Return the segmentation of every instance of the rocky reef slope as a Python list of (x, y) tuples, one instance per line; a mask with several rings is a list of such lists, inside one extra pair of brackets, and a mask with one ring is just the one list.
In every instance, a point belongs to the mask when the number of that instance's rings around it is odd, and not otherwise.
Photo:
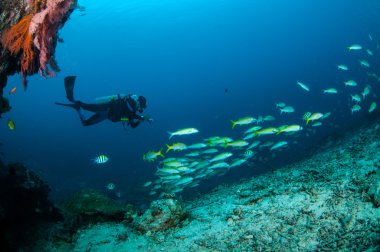
[[(351, 250), (362, 251), (367, 249), (378, 252), (380, 240), (380, 126), (378, 123), (364, 128), (343, 139), (332, 141), (325, 146), (311, 158), (282, 168), (270, 173), (244, 181), (233, 186), (220, 186), (210, 193), (190, 202), (185, 202), (182, 206), (186, 211), (186, 218), (182, 213), (180, 223), (170, 220), (176, 227), (159, 229), (147, 226), (141, 228), (144, 222), (165, 224), (159, 218), (168, 218), (162, 211), (156, 214), (157, 209), (175, 209), (177, 215), (179, 206), (157, 207), (157, 202), (152, 204), (155, 210), (149, 210), (150, 221), (144, 215), (135, 219), (132, 224), (123, 224), (105, 223), (88, 226), (77, 231), (71, 245), (73, 251), (265, 251), (282, 251)], [(50, 242), (43, 245), (50, 251), (60, 251), (59, 245)], [(170, 210), (166, 213), (170, 215)]]
[(40, 229), (59, 221), (63, 221), (63, 217), (58, 209), (49, 201), (48, 196), (50, 189), (48, 185), (35, 173), (28, 169), (23, 165), (18, 163), (14, 163), (6, 165), (0, 161), (0, 251), (12, 252), (13, 251), (19, 251), (19, 247), (26, 247), (36, 239), (40, 237), (36, 232), (38, 226)]

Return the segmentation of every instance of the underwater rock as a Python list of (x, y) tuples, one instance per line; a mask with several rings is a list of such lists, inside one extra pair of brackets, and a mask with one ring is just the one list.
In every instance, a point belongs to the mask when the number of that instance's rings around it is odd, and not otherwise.
[(252, 195), (252, 191), (250, 189), (246, 188), (239, 190), (236, 192), (239, 194), (240, 198), (244, 198), (248, 197)]
[(375, 207), (380, 207), (380, 181), (377, 181), (371, 186), (368, 193), (372, 200)]
[(133, 221), (137, 216), (137, 212), (135, 207), (131, 204), (127, 204), (126, 211), (124, 215), (124, 218), (123, 223), (126, 224), (132, 223)]
[[(9, 100), (7, 98), (3, 97), (0, 96), (0, 117), (1, 119), (2, 114), (7, 112), (11, 110), (10, 103), (9, 105)], [(1, 83), (1, 79), (0, 81)]]
[[(127, 225), (131, 223), (137, 214), (134, 205), (122, 203), (107, 197), (98, 191), (90, 189), (85, 189), (74, 194), (63, 203), (65, 218), (64, 222), (56, 224), (46, 228), (46, 232), (39, 235), (41, 238), (34, 243), (29, 251), (44, 251), (48, 252), (53, 251), (73, 251), (73, 243), (80, 237), (82, 237), (82, 231), (90, 227), (100, 227), (104, 225), (108, 227), (115, 225), (120, 227), (116, 233), (112, 233), (112, 240), (116, 243), (122, 242), (128, 240)], [(91, 236), (87, 249), (77, 251), (90, 251), (93, 245), (108, 244), (111, 239), (103, 239), (98, 242)]]
[(124, 220), (125, 218), (127, 222), (132, 222), (133, 219), (136, 213), (136, 211), (131, 204), (127, 204), (121, 203), (106, 196), (95, 190), (90, 189), (86, 189), (74, 194), (68, 199), (64, 202), (64, 209), (66, 212), (77, 220), (77, 225), (81, 226), (91, 223), (114, 221), (119, 222)]
[(133, 228), (138, 231), (144, 233), (149, 232), (163, 231), (175, 227), (183, 221), (186, 217), (186, 211), (184, 207), (178, 200), (171, 198), (157, 200), (152, 202), (150, 208), (141, 216), (136, 218), (133, 223)]
[(64, 220), (56, 207), (48, 200), (48, 196), (50, 189), (35, 173), (29, 170), (21, 164), (18, 163), (10, 164), (6, 166), (0, 163), (0, 242), (2, 251), (13, 251), (33, 239), (34, 235), (39, 224), (50, 222)]

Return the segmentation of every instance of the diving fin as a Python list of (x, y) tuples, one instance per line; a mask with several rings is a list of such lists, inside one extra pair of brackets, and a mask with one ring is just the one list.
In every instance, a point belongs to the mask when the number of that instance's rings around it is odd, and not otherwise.
[(80, 110), (80, 106), (79, 103), (67, 104), (63, 103), (55, 102), (56, 105), (64, 106), (73, 108), (78, 111)]
[(74, 96), (73, 91), (76, 78), (76, 76), (66, 76), (64, 80), (65, 87), (67, 99), (72, 102), (74, 102)]

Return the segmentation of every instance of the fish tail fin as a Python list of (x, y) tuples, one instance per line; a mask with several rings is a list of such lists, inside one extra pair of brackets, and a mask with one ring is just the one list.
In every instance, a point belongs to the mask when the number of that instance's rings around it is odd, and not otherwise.
[(169, 131), (166, 132), (169, 134), (169, 140), (173, 137), (173, 133)]
[(232, 128), (233, 130), (236, 125), (236, 122), (232, 120), (230, 120), (232, 124)]
[(162, 148), (157, 152), (157, 156), (158, 155), (164, 158), (163, 152), (162, 154), (163, 149)]
[(166, 153), (167, 153), (171, 150), (172, 146), (170, 146), (167, 144), (166, 143), (167, 148)]
[(68, 104), (57, 102), (54, 103), (57, 105), (68, 107), (70, 107), (78, 111), (80, 110), (80, 105), (77, 101), (77, 103)]
[(226, 149), (229, 145), (229, 143), (225, 141), (224, 148)]
[(309, 117), (306, 121), (306, 124), (307, 126), (310, 120)]

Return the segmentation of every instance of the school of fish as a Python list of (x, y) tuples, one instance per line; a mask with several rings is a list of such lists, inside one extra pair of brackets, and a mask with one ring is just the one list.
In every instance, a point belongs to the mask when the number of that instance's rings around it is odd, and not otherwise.
[[(253, 166), (255, 160), (260, 159), (260, 151), (275, 153), (298, 143), (293, 138), (306, 130), (311, 130), (323, 126), (323, 122), (330, 116), (332, 112), (310, 111), (302, 111), (302, 107), (296, 110), (293, 106), (281, 101), (275, 104), (280, 116), (285, 117), (289, 114), (300, 113), (304, 115), (297, 121), (282, 125), (276, 123), (276, 117), (272, 115), (247, 115), (243, 117), (231, 119), (231, 131), (239, 131), (240, 137), (234, 139), (228, 136), (211, 136), (189, 144), (186, 140), (187, 136), (199, 133), (199, 129), (192, 127), (169, 132), (168, 140), (175, 140), (174, 142), (165, 144), (166, 150), (162, 147), (157, 151), (149, 151), (142, 156), (143, 160), (150, 163), (155, 163), (157, 168), (155, 174), (157, 178), (153, 181), (144, 182), (143, 187), (149, 191), (149, 195), (162, 197), (167, 193), (174, 194), (179, 193), (188, 188), (197, 187), (202, 182), (215, 176), (222, 176), (230, 170), (243, 165)], [(327, 97), (333, 98), (338, 93), (349, 93), (348, 102), (348, 110), (352, 116), (361, 111), (371, 114), (377, 110), (377, 104), (376, 95), (373, 91), (373, 85), (380, 85), (380, 73), (375, 73), (374, 61), (375, 55), (379, 56), (379, 45), (374, 49), (366, 48), (359, 44), (353, 44), (347, 47), (349, 55), (353, 53), (353, 57), (357, 57), (356, 64), (337, 64), (336, 68), (341, 83), (330, 83), (319, 88), (309, 86), (305, 80), (296, 80), (294, 85), (307, 95), (317, 91)], [(366, 81), (353, 78), (349, 75), (352, 69), (357, 73), (358, 69), (365, 71)], [(95, 164), (100, 165), (109, 162), (109, 156), (102, 154), (92, 159)], [(8, 118), (7, 125), (10, 130), (16, 130), (15, 122)], [(109, 190), (114, 190), (116, 186), (111, 182), (105, 187)], [(17, 88), (13, 87), (8, 94), (13, 96)], [(370, 41), (373, 42), (372, 36), (369, 35)]]
[[(309, 111), (303, 112), (298, 109), (303, 115), (298, 122), (293, 122), (286, 125), (276, 125), (274, 115), (261, 116), (248, 115), (244, 117), (231, 119), (231, 130), (240, 132), (240, 138), (234, 139), (228, 136), (214, 136), (202, 139), (197, 142), (187, 143), (187, 135), (197, 134), (199, 130), (195, 128), (187, 128), (169, 132), (169, 139), (176, 138), (175, 142), (166, 145), (166, 150), (164, 154), (162, 148), (158, 151), (150, 151), (143, 155), (143, 160), (149, 162), (156, 162), (157, 169), (155, 173), (157, 177), (154, 181), (147, 181), (142, 186), (149, 191), (149, 195), (162, 197), (167, 193), (174, 194), (179, 193), (188, 188), (197, 187), (203, 181), (215, 176), (221, 176), (227, 173), (228, 171), (244, 164), (253, 166), (253, 161), (258, 158), (261, 151), (273, 153), (289, 147), (293, 144), (297, 144), (297, 140), (291, 140), (295, 135), (300, 134), (306, 129), (310, 131), (314, 128), (323, 126), (323, 121), (330, 116), (332, 112)], [(375, 73), (371, 72), (371, 59), (375, 52), (358, 44), (354, 44), (348, 47), (348, 52), (359, 58), (356, 65), (342, 64), (337, 64), (338, 74), (342, 74), (342, 83), (331, 84), (327, 85), (319, 91), (315, 87), (311, 88), (305, 82), (296, 80), (296, 85), (306, 93), (320, 92), (327, 97), (332, 97), (336, 94), (349, 91), (350, 95), (348, 107), (352, 115), (362, 110), (362, 104), (365, 100), (370, 99), (367, 113), (372, 113), (377, 109), (376, 94), (371, 95), (372, 87), (371, 81), (380, 85), (380, 77)], [(280, 116), (297, 112), (294, 107), (284, 102), (278, 102), (275, 106), (279, 111)], [(356, 71), (359, 67), (366, 71), (367, 79), (366, 83), (349, 77), (350, 68)]]

